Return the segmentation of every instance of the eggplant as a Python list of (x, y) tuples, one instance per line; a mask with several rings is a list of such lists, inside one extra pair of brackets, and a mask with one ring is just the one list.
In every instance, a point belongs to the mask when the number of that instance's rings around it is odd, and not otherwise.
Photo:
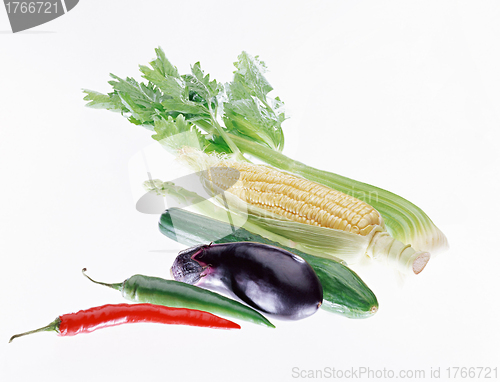
[(323, 296), (322, 286), (316, 274), (309, 264), (300, 257), (283, 249), (269, 245), (252, 242), (235, 242), (219, 244), (198, 245), (180, 252), (172, 265), (171, 274), (175, 280), (212, 289), (225, 289), (252, 307), (266, 313), (275, 315), (281, 318), (296, 320), (307, 317), (315, 313), (322, 304)]

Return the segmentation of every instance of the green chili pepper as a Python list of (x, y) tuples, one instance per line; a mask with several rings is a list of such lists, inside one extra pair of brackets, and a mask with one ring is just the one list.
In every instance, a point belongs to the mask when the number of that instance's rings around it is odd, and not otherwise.
[(208, 312), (232, 317), (248, 321), (253, 323), (275, 328), (273, 324), (257, 311), (236, 301), (202, 288), (177, 281), (141, 275), (135, 275), (120, 283), (109, 284), (96, 281), (85, 274), (86, 268), (81, 271), (88, 279), (97, 284), (103, 285), (120, 291), (125, 299), (136, 302), (141, 302), (174, 307), (195, 309)]

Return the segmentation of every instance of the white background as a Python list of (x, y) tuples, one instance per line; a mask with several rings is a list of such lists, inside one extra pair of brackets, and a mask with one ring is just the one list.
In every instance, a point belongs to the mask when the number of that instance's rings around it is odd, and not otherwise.
[[(282, 1), (85, 1), (59, 19), (20, 34), (11, 34), (6, 12), (0, 9), (0, 239), (1, 269), (0, 381), (127, 381), (144, 380), (167, 381), (193, 380), (290, 381), (309, 370), (368, 368), (375, 370), (424, 370), (427, 380), (438, 369), (445, 380), (447, 367), (499, 367), (499, 258), (498, 239), (500, 83), (500, 1)], [(132, 125), (115, 113), (84, 108), (81, 88), (109, 92), (108, 74), (139, 77), (138, 65), (152, 60), (156, 46), (162, 46), (170, 60), (184, 73), (197, 61), (219, 81), (230, 81), (235, 58), (243, 49), (262, 58), (269, 68), (268, 78), (287, 107), (290, 118), (286, 123), (286, 154), (309, 164), (394, 191), (423, 208), (448, 237), (451, 248), (431, 261), (423, 273), (399, 285), (393, 272), (377, 265), (355, 269), (379, 297), (380, 310), (372, 319), (351, 320), (322, 311), (300, 322), (278, 322), (275, 331), (244, 323), (240, 332), (154, 325), (126, 325), (63, 339), (52, 333), (38, 334), (7, 343), (12, 334), (43, 326), (59, 315), (103, 304), (124, 302), (118, 292), (92, 284), (79, 273), (86, 266), (90, 275), (102, 281), (119, 282), (136, 273), (168, 277), (168, 270), (180, 246), (162, 236), (155, 225), (159, 216), (137, 213), (129, 179), (129, 159), (152, 142), (149, 131)]]

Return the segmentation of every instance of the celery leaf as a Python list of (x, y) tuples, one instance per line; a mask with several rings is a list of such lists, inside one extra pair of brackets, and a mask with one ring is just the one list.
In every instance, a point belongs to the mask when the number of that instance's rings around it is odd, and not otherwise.
[(264, 63), (256, 57), (255, 58), (244, 52), (238, 56), (238, 60), (235, 64), (234, 80), (226, 86), (227, 101), (224, 105), (224, 121), (229, 131), (239, 135), (245, 135), (267, 145), (274, 150), (282, 150), (284, 143), (284, 136), (281, 125), (285, 118), (282, 101), (277, 97), (272, 98), (268, 95), (273, 89), (264, 76), (266, 68)]

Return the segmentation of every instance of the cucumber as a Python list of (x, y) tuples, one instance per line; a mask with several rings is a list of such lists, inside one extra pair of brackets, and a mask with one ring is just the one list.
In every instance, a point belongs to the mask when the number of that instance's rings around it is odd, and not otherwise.
[(376, 296), (357, 274), (346, 266), (333, 260), (318, 257), (287, 247), (241, 228), (235, 229), (228, 224), (214, 219), (178, 208), (170, 208), (161, 215), (159, 222), (159, 230), (166, 236), (184, 245), (192, 246), (211, 242), (216, 243), (242, 242), (243, 241), (256, 242), (280, 247), (301, 257), (311, 265), (320, 280), (323, 287), (323, 300), (322, 309), (351, 318), (366, 318), (372, 316), (378, 309), (378, 302)]

